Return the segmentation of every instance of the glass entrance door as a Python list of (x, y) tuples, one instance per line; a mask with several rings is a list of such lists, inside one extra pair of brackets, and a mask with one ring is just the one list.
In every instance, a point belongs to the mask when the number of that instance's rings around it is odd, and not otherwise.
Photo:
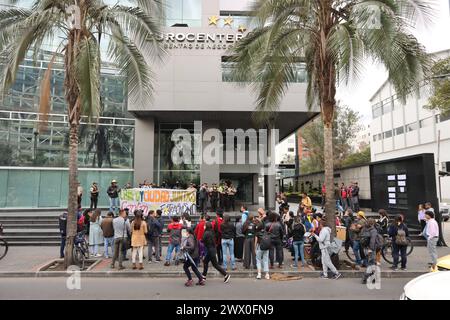
[(237, 191), (235, 199), (240, 202), (249, 203), (253, 203), (253, 174), (239, 173), (223, 173), (219, 175), (221, 181), (229, 181), (236, 187)]

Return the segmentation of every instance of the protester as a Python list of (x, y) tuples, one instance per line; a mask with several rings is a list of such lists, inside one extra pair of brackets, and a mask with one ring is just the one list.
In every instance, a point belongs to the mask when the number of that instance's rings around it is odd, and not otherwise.
[[(146, 235), (148, 232), (147, 224), (143, 219), (143, 214), (142, 210), (136, 210), (134, 213), (134, 219), (131, 225), (131, 236), (132, 258), (132, 269), (136, 269), (143, 270), (143, 250), (146, 243)], [(137, 267), (136, 262), (136, 256), (140, 257), (139, 258), (139, 267)]]
[(312, 207), (312, 202), (310, 198), (305, 191), (301, 195), (301, 200), (298, 213), (303, 213), (305, 209), (311, 209)]
[(236, 261), (241, 262), (242, 262), (243, 256), (244, 244), (245, 240), (245, 236), (243, 232), (243, 224), (241, 220), (241, 217), (236, 217), (235, 227), (236, 231), (236, 233), (234, 241), (234, 252)]
[(182, 242), (181, 249), (184, 255), (184, 260), (183, 269), (185, 272), (188, 279), (184, 286), (189, 287), (193, 285), (192, 275), (189, 269), (190, 267), (194, 273), (197, 277), (198, 281), (197, 285), (203, 286), (205, 285), (205, 281), (202, 276), (197, 267), (198, 263), (199, 255), (199, 247), (197, 239), (192, 228), (187, 228), (188, 235)]
[(431, 267), (430, 271), (433, 272), (438, 271), (437, 266), (437, 257), (438, 259), (437, 250), (437, 243), (439, 239), (439, 226), (436, 220), (435, 221), (435, 216), (434, 212), (430, 211), (426, 211), (425, 213), (426, 225), (424, 233), (427, 240), (427, 247), (431, 260)]
[(240, 212), (242, 213), (241, 218), (242, 225), (243, 223), (244, 225), (249, 215), (249, 212), (247, 206), (241, 206)]
[(120, 205), (119, 200), (119, 194), (121, 190), (118, 186), (116, 180), (112, 180), (110, 185), (107, 190), (107, 193), (110, 199), (110, 206), (109, 210), (115, 213), (116, 213), (116, 209), (119, 209)]
[(280, 216), (273, 212), (269, 213), (269, 222), (266, 223), (265, 226), (266, 231), (270, 234), (272, 247), (269, 251), (270, 268), (274, 268), (274, 252), (276, 256), (276, 260), (278, 264), (278, 268), (283, 268), (283, 259), (284, 261), (283, 252), (283, 248), (282, 243), (284, 236), (284, 228), (278, 219)]
[(237, 190), (233, 184), (231, 182), (228, 188), (228, 212), (231, 208), (234, 213), (235, 210), (235, 196), (237, 192)]
[(99, 257), (103, 256), (99, 253), (99, 245), (104, 244), (103, 234), (102, 230), (100, 226), (102, 221), (101, 212), (99, 209), (96, 209), (92, 215), (91, 219), (90, 217), (89, 245), (91, 249), (91, 254), (95, 257)]
[(115, 255), (114, 254), (114, 234), (113, 221), (114, 215), (112, 212), (108, 212), (107, 215), (102, 221), (100, 225), (101, 228), (103, 233), (104, 243), (104, 257), (108, 259), (109, 258), (109, 254), (108, 253), (109, 247), (111, 247), (111, 256)]
[(167, 230), (169, 234), (169, 243), (167, 251), (165, 266), (170, 266), (170, 262), (173, 250), (175, 249), (175, 264), (178, 265), (178, 260), (176, 259), (180, 249), (181, 240), (182, 234), (181, 229), (182, 231), (183, 225), (179, 222), (179, 218), (178, 216), (174, 216), (173, 218), (172, 216), (172, 222), (168, 225)]
[(433, 206), (432, 208), (432, 204), (430, 202), (426, 202), (424, 208), (425, 206), (425, 211), (428, 211), (435, 212)]
[(61, 237), (60, 246), (60, 258), (64, 258), (65, 257), (64, 253), (66, 241), (67, 231), (67, 215), (68, 215), (67, 211), (64, 211), (59, 217), (59, 228)]
[(264, 223), (265, 214), (264, 210), (258, 209), (259, 216), (254, 218), (255, 228), (255, 238), (256, 256), (257, 274), (256, 279), (261, 279), (262, 275), (261, 274), (262, 271), (265, 272), (265, 279), (268, 280), (270, 279), (269, 268), (269, 250), (261, 247), (262, 241), (265, 234), (266, 233), (265, 228), (265, 221)]
[(298, 262), (299, 254), (301, 259), (303, 268), (307, 265), (304, 255), (304, 235), (306, 232), (306, 228), (301, 222), (301, 218), (297, 215), (294, 220), (293, 224), (289, 231), (289, 237), (292, 237), (292, 243), (294, 250), (294, 264), (290, 267), (298, 268)]
[(425, 213), (426, 211), (423, 205), (421, 204), (419, 204), (418, 209), (418, 221), (421, 226), (421, 233), (418, 235), (422, 236), (423, 234), (423, 232), (426, 226), (427, 220), (425, 216)]
[(221, 239), (222, 239), (222, 234), (221, 225), (223, 221), (223, 210), (219, 208), (216, 214), (216, 218), (213, 222), (212, 220), (212, 225), (215, 236), (216, 250), (218, 257), (218, 261), (221, 266), (223, 263), (223, 255)]
[(83, 192), (83, 188), (79, 182), (77, 185), (77, 199), (78, 207), (81, 207), (82, 198)]
[(90, 208), (91, 210), (97, 208), (98, 200), (99, 190), (98, 186), (96, 182), (93, 182), (90, 188)]
[[(128, 249), (130, 249), (131, 243), (130, 245), (131, 235), (131, 231), (129, 230), (127, 230), (127, 238), (126, 245), (122, 246), (124, 247), (122, 248), (123, 252), (124, 261), (128, 261), (127, 254)], [(123, 210), (125, 211), (125, 215), (124, 219), (128, 221), (129, 221), (129, 210), (130, 209), (126, 208)]]
[(227, 271), (228, 259), (230, 257), (230, 261), (232, 270), (236, 270), (234, 251), (234, 239), (236, 231), (234, 224), (232, 223), (229, 215), (224, 215), (223, 223), (221, 225), (221, 232), (222, 230), (221, 240), (223, 256), (223, 268)]
[(362, 211), (358, 211), (356, 219), (350, 226), (350, 236), (352, 243), (352, 249), (355, 255), (356, 261), (356, 266), (365, 266), (366, 264), (364, 252), (360, 242), (361, 238), (361, 231), (365, 226), (366, 222), (365, 213)]
[(340, 193), (340, 197), (342, 206), (344, 210), (347, 210), (349, 208), (348, 197), (347, 193), (348, 189), (345, 185), (344, 183), (341, 184)]
[(376, 260), (376, 254), (380, 251), (382, 244), (382, 239), (380, 239), (380, 235), (375, 227), (376, 221), (372, 218), (368, 219), (368, 220), (364, 231), (368, 238), (367, 245), (367, 268), (364, 274), (363, 273), (362, 284), (366, 284), (368, 279), (372, 276), (375, 272), (374, 268)]
[(406, 255), (407, 250), (409, 233), (408, 229), (406, 225), (403, 221), (403, 219), (400, 215), (395, 218), (394, 223), (388, 228), (388, 233), (392, 240), (392, 246), (393, 264), (391, 269), (395, 271), (398, 270), (399, 257), (401, 257), (401, 270), (406, 271), (407, 269), (406, 265), (407, 263), (407, 253)]
[(220, 266), (217, 260), (217, 255), (215, 238), (212, 223), (207, 221), (204, 234), (202, 239), (206, 249), (206, 253), (203, 264), (204, 264), (204, 269), (202, 275), (204, 280), (206, 280), (208, 270), (209, 262), (211, 262), (214, 268), (221, 273), (224, 277), (224, 282), (226, 283), (230, 280), (230, 275)]
[(207, 215), (203, 214), (202, 214), (199, 222), (196, 226), (194, 232), (196, 239), (198, 239), (199, 243), (199, 256), (200, 260), (203, 260), (204, 257), (206, 252), (205, 249), (203, 242), (203, 235), (205, 230), (206, 224), (206, 219)]
[(354, 182), (351, 189), (351, 196), (352, 210), (356, 212), (360, 210), (359, 201), (359, 189), (358, 182)]
[(242, 231), (245, 237), (244, 244), (244, 261), (243, 265), (245, 269), (250, 269), (251, 265), (256, 270), (256, 250), (255, 243), (256, 229), (256, 225), (258, 222), (257, 218), (250, 214), (248, 218), (242, 227)]
[(381, 208), (378, 212), (379, 216), (377, 223), (379, 227), (381, 232), (383, 235), (387, 234), (388, 224), (389, 226), (389, 221), (386, 210), (382, 209)]
[(321, 230), (319, 235), (313, 234), (311, 235), (318, 241), (319, 247), (321, 251), (321, 260), (323, 271), (320, 277), (324, 279), (328, 279), (328, 269), (333, 273), (332, 279), (337, 279), (341, 277), (341, 275), (331, 261), (329, 249), (331, 241), (331, 229), (326, 223), (324, 219), (320, 220)]
[(114, 248), (113, 252), (114, 252), (112, 261), (111, 268), (115, 268), (115, 262), (118, 258), (119, 262), (119, 270), (124, 269), (123, 262), (124, 258), (123, 251), (123, 247), (127, 246), (128, 237), (128, 233), (131, 232), (130, 227), (130, 223), (126, 218), (126, 214), (125, 210), (119, 210), (119, 216), (113, 220), (114, 236)]
[(147, 223), (148, 231), (147, 235), (148, 245), (148, 264), (152, 263), (153, 255), (153, 247), (155, 250), (155, 262), (161, 262), (160, 255), (160, 239), (163, 229), (161, 222), (157, 219), (155, 210), (150, 210), (147, 219)]

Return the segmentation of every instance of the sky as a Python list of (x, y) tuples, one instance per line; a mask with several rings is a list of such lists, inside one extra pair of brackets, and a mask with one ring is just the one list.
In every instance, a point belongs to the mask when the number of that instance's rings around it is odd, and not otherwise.
[[(366, 67), (359, 80), (354, 80), (347, 86), (342, 86), (338, 88), (337, 96), (337, 100), (357, 111), (362, 115), (362, 120), (365, 125), (369, 125), (371, 121), (371, 106), (369, 100), (372, 96), (384, 82), (387, 78), (387, 73), (383, 67), (368, 60)], [(426, 48), (427, 52), (433, 52), (450, 49), (450, 15), (449, 10), (450, 4), (450, 0), (434, 0), (435, 7), (433, 21), (425, 26), (420, 21), (416, 27), (412, 32), (416, 37)]]

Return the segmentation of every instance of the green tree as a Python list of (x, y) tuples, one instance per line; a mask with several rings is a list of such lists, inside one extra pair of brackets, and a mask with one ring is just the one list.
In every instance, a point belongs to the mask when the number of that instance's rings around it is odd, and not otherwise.
[(370, 163), (371, 159), (370, 146), (367, 146), (366, 148), (359, 152), (351, 153), (348, 157), (344, 159), (342, 163), (342, 167), (344, 167), (356, 165), (361, 165)]
[(443, 116), (450, 116), (450, 57), (436, 62), (432, 68), (432, 95), (429, 100), (429, 104), (427, 107), (430, 109), (436, 109), (440, 111)]
[[(344, 161), (352, 152), (352, 146), (351, 142), (362, 128), (360, 124), (361, 116), (358, 112), (353, 110), (347, 106), (342, 106), (338, 105), (335, 110), (333, 124), (333, 142), (334, 168), (342, 167)], [(304, 160), (300, 169), (302, 173), (307, 173), (324, 170), (324, 127), (323, 122), (318, 117), (305, 125), (302, 130), (302, 136), (305, 142), (305, 145), (309, 150), (310, 157)]]
[[(1, 61), (4, 66), (2, 70), (2, 81), (4, 93), (13, 84), (20, 64), (30, 49), (37, 56), (45, 43), (61, 40), (42, 80), (41, 89), (40, 110), (44, 115), (48, 114), (50, 107), (50, 82), (52, 64), (57, 57), (62, 57), (64, 61), (65, 75), (64, 86), (69, 126), (69, 187), (66, 253), (65, 263), (66, 267), (73, 263), (73, 246), (76, 233), (78, 166), (77, 162), (80, 120), (82, 115), (97, 118), (100, 111), (100, 72), (102, 56), (100, 51), (101, 41), (108, 40), (107, 58), (117, 65), (122, 75), (127, 77), (129, 93), (133, 103), (143, 103), (144, 98), (151, 98), (152, 90), (152, 73), (146, 58), (154, 58), (159, 56), (160, 49), (155, 35), (159, 34), (159, 20), (161, 7), (157, 0), (134, 0), (135, 7), (119, 5), (107, 5), (101, 0), (35, 0), (30, 9), (11, 8), (0, 11), (0, 51)], [(18, 1), (10, 0), (11, 5)]]
[[(311, 108), (319, 105), (324, 126), (324, 156), (325, 184), (328, 191), (334, 189), (332, 136), (334, 115), (336, 104), (336, 88), (339, 82), (348, 82), (353, 77), (358, 76), (364, 63), (370, 57), (385, 66), (389, 81), (402, 101), (429, 69), (428, 57), (424, 49), (411, 33), (411, 26), (416, 22), (417, 16), (421, 15), (427, 19), (431, 16), (430, 1), (424, 0), (258, 0), (253, 4), (252, 12), (256, 28), (235, 45), (231, 53), (232, 59), (236, 66), (231, 77), (237, 81), (251, 81), (257, 93), (255, 120), (268, 124), (276, 115), (281, 99), (289, 86), (296, 78), (295, 68), (301, 63), (305, 63), (307, 74), (307, 105)], [(330, 221), (334, 221), (334, 196), (332, 192), (327, 192), (325, 210), (330, 217)]]

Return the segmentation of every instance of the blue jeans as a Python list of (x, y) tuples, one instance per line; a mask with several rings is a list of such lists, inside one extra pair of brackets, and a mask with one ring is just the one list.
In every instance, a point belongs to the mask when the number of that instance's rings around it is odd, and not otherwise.
[(106, 258), (109, 256), (108, 253), (108, 247), (111, 246), (111, 256), (115, 255), (114, 254), (114, 237), (108, 237), (110, 238), (105, 237), (104, 240), (104, 254)]
[(180, 244), (175, 245), (170, 243), (168, 246), (168, 248), (166, 258), (166, 262), (170, 262), (171, 256), (174, 249), (175, 249), (176, 254), (178, 254), (180, 250)]
[(119, 198), (110, 198), (110, 206), (109, 210), (112, 212), (116, 213), (116, 209), (119, 209), (120, 203)]
[(293, 241), (294, 253), (294, 266), (295, 266), (299, 265), (297, 263), (299, 255), (300, 252), (300, 254), (301, 260), (303, 265), (306, 265), (306, 261), (304, 257), (304, 242), (302, 241)]
[(259, 271), (260, 273), (262, 268), (263, 270), (263, 271), (268, 273), (269, 271), (269, 250), (261, 250), (259, 245), (258, 243), (256, 250), (256, 259), (258, 273)]
[(227, 248), (229, 251), (230, 258), (231, 260), (231, 264), (232, 268), (235, 268), (234, 246), (234, 239), (222, 239), (222, 245), (223, 261), (223, 265), (224, 269), (227, 269), (227, 265), (228, 257)]
[(357, 265), (361, 265), (362, 263), (362, 261), (360, 253), (360, 241), (358, 240), (354, 240), (353, 242), (352, 249), (354, 253), (356, 259), (356, 263)]

